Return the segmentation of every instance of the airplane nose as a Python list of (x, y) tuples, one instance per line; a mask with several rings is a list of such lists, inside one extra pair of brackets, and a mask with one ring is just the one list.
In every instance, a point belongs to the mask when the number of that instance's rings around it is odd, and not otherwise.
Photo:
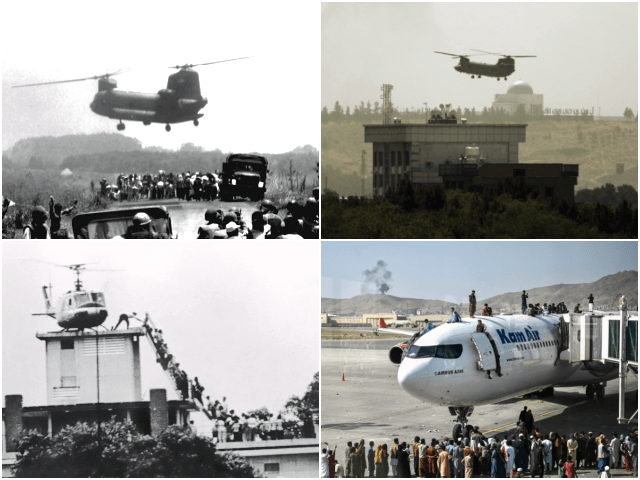
[(426, 394), (426, 390), (429, 378), (428, 366), (425, 363), (429, 361), (408, 359), (406, 357), (398, 369), (398, 382), (406, 392), (415, 397), (423, 400)]

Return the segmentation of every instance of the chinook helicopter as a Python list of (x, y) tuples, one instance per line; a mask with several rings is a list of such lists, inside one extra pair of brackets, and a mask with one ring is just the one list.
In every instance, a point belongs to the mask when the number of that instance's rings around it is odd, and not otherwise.
[(99, 292), (84, 290), (80, 275), (81, 271), (86, 269), (85, 264), (76, 264), (72, 265), (56, 265), (75, 271), (76, 277), (76, 281), (74, 282), (75, 290), (67, 292), (59, 298), (55, 310), (52, 306), (51, 302), (52, 300), (51, 285), (42, 287), (45, 301), (46, 313), (31, 314), (35, 316), (44, 315), (55, 318), (59, 326), (66, 330), (73, 328), (79, 330), (96, 327), (102, 325), (106, 319), (108, 314), (103, 293)]
[(117, 89), (117, 81), (110, 77), (124, 73), (125, 70), (84, 78), (13, 86), (17, 88), (76, 82), (88, 80), (98, 80), (98, 91), (89, 107), (96, 114), (113, 119), (118, 119), (117, 130), (121, 131), (125, 129), (124, 120), (136, 121), (141, 122), (146, 126), (155, 123), (166, 124), (165, 128), (166, 132), (171, 132), (171, 124), (193, 121), (194, 126), (199, 126), (199, 120), (204, 114), (198, 112), (208, 104), (207, 98), (203, 97), (200, 90), (199, 75), (192, 67), (221, 63), (243, 59), (252, 57), (243, 57), (233, 59), (197, 64), (187, 64), (170, 67), (179, 71), (169, 75), (166, 88), (160, 90), (156, 93), (144, 93), (124, 91)]
[[(453, 68), (462, 73), (470, 74), (473, 79), (477, 74), (479, 79), (484, 75), (490, 77), (497, 77), (498, 82), (502, 77), (506, 81), (508, 76), (515, 72), (515, 62), (514, 58), (529, 58), (537, 56), (524, 56), (506, 55), (498, 53), (485, 52), (480, 50), (471, 49), (472, 50), (484, 53), (472, 55), (459, 55), (436, 51), (435, 53), (447, 55), (460, 59), (459, 64)], [(496, 64), (488, 64), (470, 61), (468, 57), (472, 56), (487, 55), (496, 55), (504, 57), (498, 60)]]

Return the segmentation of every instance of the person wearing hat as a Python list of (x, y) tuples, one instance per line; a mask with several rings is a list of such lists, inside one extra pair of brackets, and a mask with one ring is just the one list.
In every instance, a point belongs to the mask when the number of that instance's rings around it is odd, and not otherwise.
[(451, 316), (448, 320), (447, 318), (447, 323), (450, 323), (461, 322), (461, 318), (459, 314), (456, 312), (454, 307), (452, 307), (451, 310)]
[(198, 239), (214, 239), (214, 233), (218, 230), (220, 230), (219, 221), (220, 221), (218, 212), (213, 209), (207, 209), (205, 213), (205, 219), (207, 222), (206, 224), (199, 227), (198, 232)]
[(153, 225), (151, 218), (145, 212), (139, 212), (133, 217), (132, 222), (133, 224), (128, 227), (126, 233), (121, 237), (127, 239), (154, 239), (158, 236)]
[(612, 478), (612, 476), (610, 472), (610, 468), (609, 466), (605, 466), (599, 478)]
[(299, 233), (300, 229), (300, 225), (298, 222), (298, 220), (291, 216), (284, 218), (284, 224), (281, 235), (277, 237), (278, 239), (295, 240), (302, 240), (303, 238)]
[(230, 222), (226, 225), (226, 229), (227, 239), (238, 240), (243, 239), (243, 237), (239, 236), (239, 225), (234, 222)]
[(254, 211), (251, 218), (251, 225), (252, 227), (249, 233), (247, 238), (252, 239), (256, 239), (265, 240), (265, 223), (263, 214), (259, 211)]
[(49, 229), (46, 224), (47, 217), (47, 213), (44, 207), (40, 206), (36, 206), (31, 212), (32, 222), (24, 226), (23, 233), (23, 239), (51, 239)]
[(271, 213), (276, 214), (278, 213), (278, 209), (272, 201), (268, 199), (264, 199), (261, 204), (260, 209), (260, 211), (264, 214)]
[(266, 215), (267, 217), (267, 222), (270, 227), (269, 232), (265, 233), (265, 239), (277, 239), (281, 235), (282, 225), (282, 219), (276, 215), (270, 213)]
[(472, 290), (472, 292), (469, 296), (469, 308), (470, 318), (474, 318), (474, 314), (476, 310), (476, 301), (475, 290)]

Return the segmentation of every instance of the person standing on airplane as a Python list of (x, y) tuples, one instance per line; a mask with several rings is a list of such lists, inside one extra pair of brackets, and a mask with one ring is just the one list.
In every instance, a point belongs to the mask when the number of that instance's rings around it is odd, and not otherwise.
[(589, 312), (593, 312), (593, 310), (594, 298), (592, 292), (588, 297), (589, 307)]
[(521, 300), (522, 313), (525, 314), (527, 313), (527, 301), (528, 295), (524, 289), (523, 292), (521, 296), (522, 302)]
[(469, 306), (470, 318), (474, 318), (474, 314), (476, 310), (476, 301), (475, 290), (472, 290), (472, 292), (469, 296)]

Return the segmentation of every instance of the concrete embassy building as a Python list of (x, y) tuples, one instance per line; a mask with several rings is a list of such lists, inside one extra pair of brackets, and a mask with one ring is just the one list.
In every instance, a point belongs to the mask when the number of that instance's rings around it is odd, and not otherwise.
[(401, 124), (365, 125), (365, 143), (373, 143), (373, 184), (374, 194), (381, 195), (389, 188), (395, 188), (404, 177), (415, 185), (429, 185), (442, 184), (443, 180), (438, 171), (438, 166), (446, 162), (457, 162), (468, 146), (474, 145), (478, 147), (480, 155), (487, 163), (518, 163), (518, 144), (526, 141), (526, 124), (468, 124), (464, 123), (452, 124)]
[[(3, 477), (11, 475), (11, 468), (16, 458), (16, 442), (25, 430), (35, 430), (45, 435), (55, 435), (65, 427), (80, 422), (106, 422), (113, 419), (134, 424), (140, 433), (157, 435), (171, 425), (187, 426), (191, 424), (191, 416), (199, 410), (193, 399), (167, 400), (166, 389), (150, 389), (148, 401), (142, 401), (140, 358), (140, 340), (146, 333), (141, 327), (123, 330), (107, 331), (97, 334), (93, 331), (71, 331), (40, 333), (35, 336), (44, 342), (46, 350), (46, 374), (47, 404), (39, 406), (24, 406), (21, 394), (6, 395), (3, 411)], [(316, 432), (315, 438), (294, 438), (275, 440), (218, 444), (218, 451), (233, 451), (245, 457), (255, 470), (264, 476), (295, 477), (318, 477), (318, 441)], [(203, 434), (211, 438), (212, 429), (208, 428)]]

